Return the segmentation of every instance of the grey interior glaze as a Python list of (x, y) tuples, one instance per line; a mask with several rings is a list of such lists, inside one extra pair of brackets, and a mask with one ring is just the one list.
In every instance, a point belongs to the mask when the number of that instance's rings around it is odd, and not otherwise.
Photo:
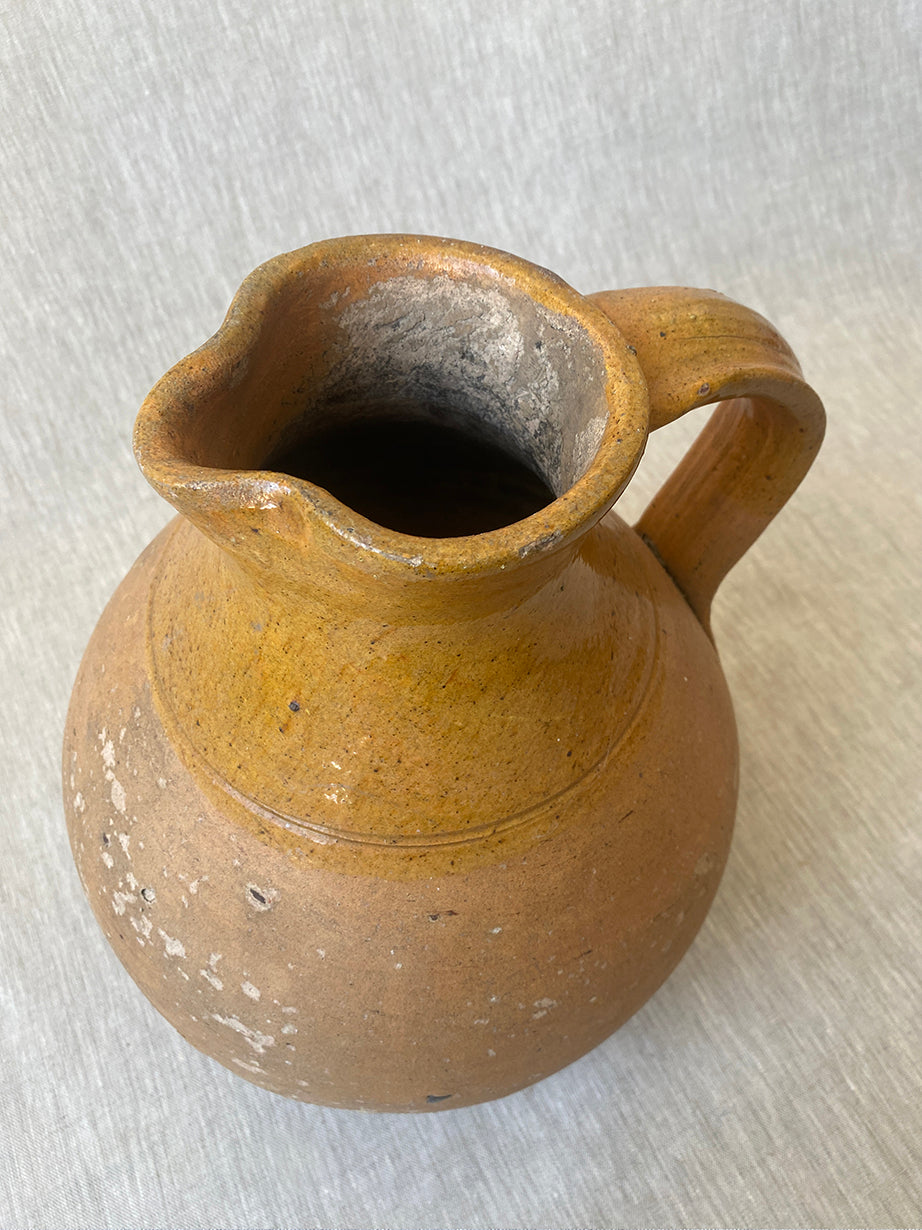
[(343, 416), (374, 416), (400, 404), (402, 416), (435, 420), (501, 447), (542, 475), (556, 496), (562, 494), (585, 472), (596, 451), (607, 420), (602, 353), (587, 333), (572, 319), (544, 308), (506, 279), (498, 279), (495, 289), (442, 275), (431, 278), (405, 274), (375, 284), (366, 296), (343, 305), (330, 301), (313, 307), (313, 312), (331, 312), (336, 318), (339, 356), (321, 381), (304, 391), (307, 400), (299, 420), (288, 427), (281, 448)]

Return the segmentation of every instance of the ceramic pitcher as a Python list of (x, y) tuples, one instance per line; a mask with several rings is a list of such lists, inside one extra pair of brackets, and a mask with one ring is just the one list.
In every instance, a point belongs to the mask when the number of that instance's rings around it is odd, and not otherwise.
[[(81, 880), (104, 933), (144, 995), (193, 1045), (269, 1091), (332, 1106), (404, 1111), (450, 1108), (502, 1096), (543, 1078), (595, 1047), (642, 1005), (674, 968), (704, 920), (727, 857), (737, 796), (737, 743), (731, 704), (710, 633), (709, 610), (718, 583), (794, 491), (820, 447), (824, 414), (787, 344), (763, 318), (714, 292), (669, 287), (584, 295), (528, 261), (472, 244), (414, 236), (372, 236), (323, 242), (269, 261), (244, 281), (219, 332), (159, 381), (137, 416), (135, 450), (144, 475), (180, 514), (142, 554), (105, 610), (81, 665), (68, 717), (63, 766), (68, 827)], [(698, 406), (720, 403), (686, 458), (633, 529), (611, 511), (641, 457), (649, 432)]]

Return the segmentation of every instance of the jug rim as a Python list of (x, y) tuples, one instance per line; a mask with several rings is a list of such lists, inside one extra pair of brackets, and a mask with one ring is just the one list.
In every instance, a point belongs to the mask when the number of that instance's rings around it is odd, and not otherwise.
[[(256, 268), (242, 282), (219, 329), (204, 344), (174, 365), (155, 385), (138, 411), (134, 432), (134, 452), (142, 472), (155, 489), (210, 536), (239, 546), (240, 538), (225, 528), (241, 518), (255, 529), (260, 516), (286, 502), (286, 537), (298, 538), (297, 523), (305, 539), (321, 529), (327, 550), (377, 572), (430, 575), (496, 571), (557, 550), (586, 531), (610, 509), (629, 481), (643, 453), (649, 427), (649, 402), (646, 383), (634, 350), (602, 309), (551, 271), (506, 252), (474, 243), (423, 235), (381, 233), (326, 240), (276, 256)], [(314, 483), (267, 468), (228, 468), (199, 464), (186, 447), (197, 404), (230, 391), (243, 379), (250, 356), (271, 319), (273, 304), (297, 282), (319, 271), (362, 266), (442, 271), (449, 276), (485, 277), (495, 287), (510, 286), (578, 328), (598, 350), (603, 365), (607, 418), (595, 451), (583, 472), (547, 506), (522, 519), (492, 530), (462, 537), (434, 538), (406, 534), (372, 522)]]

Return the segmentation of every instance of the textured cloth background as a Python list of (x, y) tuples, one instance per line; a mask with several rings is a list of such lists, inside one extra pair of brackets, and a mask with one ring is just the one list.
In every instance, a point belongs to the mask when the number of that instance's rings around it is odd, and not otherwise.
[[(911, 1226), (922, 1221), (920, 635), (922, 329), (919, 320), (920, 8), (916, 0), (869, 5), (852, 0), (522, 0), (288, 0), (129, 4), (117, 0), (7, 0), (0, 35), (0, 266), (2, 523), (0, 865), (0, 1227), (317, 1227)], [(288, 1103), (250, 1085), (190, 1049), (142, 998), (109, 951), (83, 898), (67, 845), (58, 788), (59, 743), (72, 678), (95, 619), (131, 561), (170, 514), (134, 469), (128, 440), (135, 410), (154, 379), (215, 329), (242, 276), (275, 253), (338, 234), (400, 230), (449, 235), (505, 248), (553, 269), (581, 290), (667, 282), (715, 287), (766, 314), (790, 340), (830, 413), (828, 441), (800, 493), (726, 582), (716, 604), (715, 633), (738, 711), (743, 781), (735, 845), (717, 902), (690, 955), (651, 1003), (595, 1053), (538, 1086), (493, 1105), (430, 1116), (366, 1116)], [(657, 435), (621, 509), (633, 519), (702, 424), (697, 417)]]

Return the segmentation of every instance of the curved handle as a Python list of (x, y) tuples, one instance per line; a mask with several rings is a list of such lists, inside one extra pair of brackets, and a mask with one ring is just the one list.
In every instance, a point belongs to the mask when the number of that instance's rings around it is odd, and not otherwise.
[(641, 516), (636, 528), (662, 562), (709, 633), (710, 604), (719, 584), (794, 492), (815, 458), (824, 434), (825, 415), (821, 400), (804, 381), (797, 360), (785, 341), (764, 318), (714, 291), (667, 287), (601, 292), (588, 297), (603, 309), (636, 352), (650, 390), (650, 430), (667, 424), (694, 408), (722, 401), (685, 457)]

